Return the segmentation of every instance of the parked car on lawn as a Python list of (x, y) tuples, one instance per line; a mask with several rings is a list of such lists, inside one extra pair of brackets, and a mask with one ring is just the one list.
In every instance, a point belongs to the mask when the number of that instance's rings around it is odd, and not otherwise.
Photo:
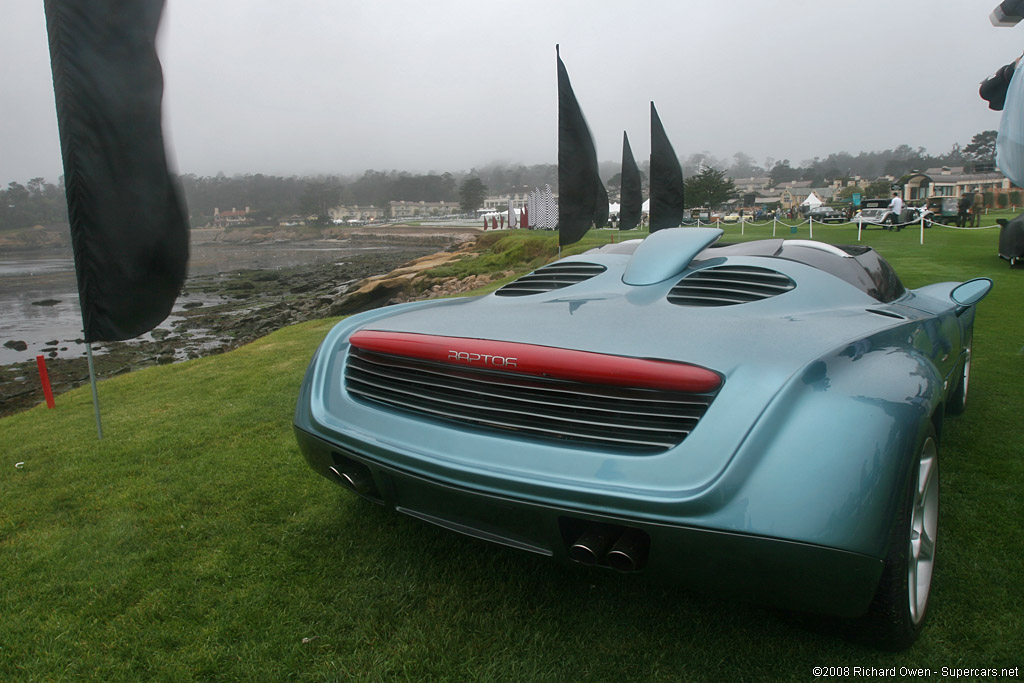
[(948, 225), (957, 223), (958, 217), (958, 197), (931, 197), (926, 200), (925, 207), (931, 214), (932, 221)]
[(822, 222), (839, 223), (846, 222), (846, 215), (844, 211), (823, 205), (809, 209), (806, 214), (806, 218)]
[(712, 222), (714, 218), (709, 208), (705, 207), (696, 207), (689, 210), (691, 219), (699, 220), (700, 222), (707, 223)]
[(930, 228), (933, 221), (933, 211), (927, 207), (914, 207), (905, 205), (900, 215), (896, 216), (889, 208), (891, 199), (864, 199), (861, 203), (861, 208), (854, 216), (852, 220), (860, 229), (878, 228), (899, 230), (910, 223), (919, 223), (923, 215), (925, 219), (925, 227)]
[(775, 239), (715, 246), (723, 231), (715, 228), (676, 228), (558, 260), (483, 296), (407, 303), (361, 313), (337, 323), (315, 353), (300, 389), (293, 425), (303, 455), (315, 472), (377, 504), (459, 533), (543, 556), (624, 572), (641, 572), (709, 590), (791, 608), (850, 617), (882, 647), (904, 649), (916, 639), (926, 619), (937, 546), (940, 435), (957, 424), (943, 415), (963, 412), (968, 397), (975, 307), (992, 285), (986, 278), (906, 289), (889, 264), (870, 247)]

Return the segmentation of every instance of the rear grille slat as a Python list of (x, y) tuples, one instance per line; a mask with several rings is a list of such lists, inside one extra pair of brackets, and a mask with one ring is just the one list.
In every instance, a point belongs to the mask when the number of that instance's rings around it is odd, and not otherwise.
[(430, 392), (403, 391), (399, 397), (392, 387), (376, 385), (368, 386), (361, 383), (358, 390), (365, 396), (401, 407), (415, 407), (422, 411), (481, 424), (517, 429), (534, 429), (541, 418), (548, 424), (547, 431), (554, 434), (586, 436), (612, 442), (622, 441), (666, 448), (671, 446), (691, 430), (684, 428), (671, 429), (655, 426), (641, 425), (622, 420), (612, 422), (617, 434), (607, 434), (609, 422), (576, 418), (552, 412), (521, 411), (480, 403), (469, 406), (444, 398)]
[(630, 434), (615, 437), (612, 433), (599, 434), (592, 430), (566, 428), (562, 426), (544, 426), (495, 418), (491, 419), (485, 414), (477, 414), (469, 417), (458, 411), (445, 410), (433, 405), (415, 406), (393, 400), (391, 395), (375, 395), (370, 393), (363, 396), (395, 407), (416, 412), (481, 426), (523, 432), (535, 436), (563, 439), (601, 445), (626, 446), (633, 448), (650, 448), (665, 449), (675, 444), (678, 440), (650, 440)]
[(788, 292), (795, 287), (795, 283), (786, 275), (766, 268), (742, 266), (718, 266), (698, 270), (681, 279), (669, 292), (668, 301), (676, 305), (693, 306), (724, 306), (758, 301)]
[(605, 267), (598, 264), (571, 261), (556, 263), (542, 267), (498, 289), (495, 294), (499, 296), (524, 296), (557, 290), (589, 279), (605, 271)]
[[(502, 405), (501, 400), (488, 396), (477, 394), (470, 410), (487, 410), (502, 412), (533, 414), (537, 417), (547, 417), (555, 421), (588, 423), (597, 425), (606, 424), (609, 418), (605, 410), (589, 412), (575, 411), (569, 406), (550, 403), (530, 402), (511, 397), (503, 397), (510, 405)], [(352, 373), (348, 377), (350, 391), (369, 391), (369, 387), (402, 394), (413, 399), (434, 400), (446, 403), (453, 403), (447, 388), (434, 385), (407, 383), (398, 389), (394, 384), (379, 376), (373, 377)], [(696, 421), (697, 416), (679, 415), (667, 415), (655, 416), (640, 414), (613, 412), (617, 422), (634, 428), (658, 432), (678, 431), (678, 427), (665, 427), (664, 421), (656, 418), (672, 418), (682, 421)], [(537, 412), (543, 408), (543, 413)]]
[(352, 356), (350, 360), (353, 371), (384, 375), (397, 382), (410, 382), (434, 385), (443, 384), (452, 390), (491, 396), (498, 384), (505, 398), (539, 403), (563, 405), (569, 407), (587, 407), (596, 410), (660, 416), (673, 416), (668, 410), (687, 408), (692, 412), (706, 407), (706, 400), (686, 400), (687, 394), (675, 394), (676, 400), (642, 395), (659, 393), (634, 389), (636, 396), (620, 388), (595, 394), (593, 386), (575, 383), (578, 390), (561, 389), (526, 380), (520, 380), (514, 375), (508, 374), (495, 378), (483, 373), (466, 372), (456, 368), (420, 363), (423, 367), (410, 367), (387, 357), (369, 358)]
[(713, 394), (694, 394), (683, 392), (596, 385), (482, 369), (380, 353), (351, 347), (345, 371), (345, 389), (354, 397), (436, 419), (449, 420), (486, 429), (499, 429), (542, 440), (555, 440), (622, 450), (651, 452), (672, 447), (684, 439), (701, 418), (713, 398)]

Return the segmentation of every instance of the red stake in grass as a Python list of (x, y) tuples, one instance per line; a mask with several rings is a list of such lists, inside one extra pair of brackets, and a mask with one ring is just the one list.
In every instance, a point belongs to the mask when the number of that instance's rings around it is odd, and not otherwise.
[(42, 355), (37, 355), (36, 359), (42, 386), (47, 406), (50, 409), (55, 408), (55, 404), (53, 394), (48, 375), (45, 362), (45, 357)]

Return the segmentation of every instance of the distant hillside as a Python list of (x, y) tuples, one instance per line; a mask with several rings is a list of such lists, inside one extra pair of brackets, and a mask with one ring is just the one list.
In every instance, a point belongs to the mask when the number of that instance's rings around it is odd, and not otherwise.
[(39, 225), (24, 229), (4, 231), (0, 232), (0, 253), (27, 250), (64, 248), (70, 249), (71, 243), (69, 226), (67, 223), (43, 226)]

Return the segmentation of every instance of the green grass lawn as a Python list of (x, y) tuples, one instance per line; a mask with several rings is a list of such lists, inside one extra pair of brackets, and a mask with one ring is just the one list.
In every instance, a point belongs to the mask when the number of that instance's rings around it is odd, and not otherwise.
[[(39, 408), (0, 420), (0, 681), (67, 680), (252, 680), (377, 678), (465, 680), (810, 680), (814, 666), (895, 668), (1024, 667), (1024, 464), (1021, 426), (1024, 407), (1024, 273), (996, 257), (997, 230), (963, 231), (937, 227), (927, 230), (923, 247), (916, 231), (864, 233), (864, 240), (889, 258), (908, 286), (987, 275), (996, 287), (979, 307), (970, 405), (965, 416), (947, 420), (941, 446), (943, 506), (930, 623), (916, 647), (902, 654), (876, 653), (843, 637), (841, 626), (827, 620), (741, 604), (632, 576), (561, 564), (443, 531), (353, 497), (307, 468), (291, 436), (291, 417), (301, 377), (312, 354), (334, 320), (292, 326), (225, 355), (143, 370), (99, 383), (105, 438), (97, 441), (88, 387), (58, 396), (56, 411)], [(546, 256), (530, 240), (546, 240), (547, 254), (555, 248), (552, 236), (509, 235), (531, 263)], [(851, 226), (815, 226), (814, 238), (836, 243), (857, 242)], [(726, 241), (771, 236), (769, 226), (727, 226)], [(593, 230), (580, 248), (608, 241), (614, 233)]]

